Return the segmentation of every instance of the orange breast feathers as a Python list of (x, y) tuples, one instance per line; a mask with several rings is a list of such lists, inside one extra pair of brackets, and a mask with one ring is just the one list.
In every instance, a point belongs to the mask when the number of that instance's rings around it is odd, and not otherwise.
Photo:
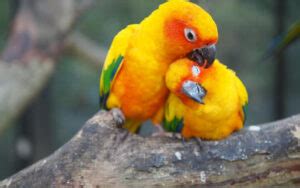
[(120, 104), (120, 107), (126, 117), (137, 120), (144, 121), (155, 116), (161, 107), (162, 109), (168, 94), (168, 91), (165, 85), (164, 79), (162, 71), (167, 68), (153, 64), (151, 66), (157, 66), (157, 71), (155, 68), (151, 68), (145, 65), (132, 63), (128, 64), (125, 61), (121, 71), (120, 71), (111, 91), (112, 94), (118, 97), (118, 100)]

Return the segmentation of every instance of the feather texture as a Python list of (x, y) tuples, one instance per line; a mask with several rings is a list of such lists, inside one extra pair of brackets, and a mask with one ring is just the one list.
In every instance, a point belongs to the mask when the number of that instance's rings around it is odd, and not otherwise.
[[(217, 60), (213, 64), (210, 68), (206, 69), (199, 67), (200, 71), (199, 75), (193, 75), (193, 66), (199, 66), (187, 59), (183, 59), (177, 61), (171, 65), (167, 73), (166, 78), (167, 85), (171, 92), (171, 93), (166, 104), (165, 115), (166, 123), (165, 127), (167, 131), (176, 131), (176, 127), (182, 127), (181, 133), (185, 138), (196, 137), (204, 139), (215, 140), (225, 138), (233, 132), (242, 128), (245, 120), (245, 114), (244, 110), (248, 100), (248, 95), (245, 87), (235, 73)], [(197, 103), (181, 92), (182, 85), (187, 79), (198, 83), (206, 89), (207, 93), (204, 99), (204, 104)]]

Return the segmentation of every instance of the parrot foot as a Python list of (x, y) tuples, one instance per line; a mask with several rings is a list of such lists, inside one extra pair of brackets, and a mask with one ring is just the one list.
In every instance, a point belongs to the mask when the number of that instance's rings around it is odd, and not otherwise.
[(122, 111), (118, 108), (114, 108), (110, 110), (111, 115), (112, 113), (113, 118), (116, 123), (118, 128), (122, 128), (122, 126), (125, 122), (125, 117)]
[(181, 134), (180, 133), (176, 133), (166, 132), (162, 127), (160, 124), (157, 124), (155, 125), (156, 131), (150, 136), (155, 137), (166, 137), (173, 138), (181, 140), (183, 140), (183, 138)]
[(154, 137), (172, 137), (172, 133), (166, 132), (162, 127), (160, 124), (155, 124), (154, 128), (155, 130), (152, 134), (151, 136)]
[(194, 139), (196, 142), (200, 150), (204, 149), (203, 148), (203, 144), (202, 146), (203, 140), (199, 138), (194, 138)]
[(178, 139), (184, 142), (185, 142), (185, 140), (181, 133), (173, 133), (173, 138)]

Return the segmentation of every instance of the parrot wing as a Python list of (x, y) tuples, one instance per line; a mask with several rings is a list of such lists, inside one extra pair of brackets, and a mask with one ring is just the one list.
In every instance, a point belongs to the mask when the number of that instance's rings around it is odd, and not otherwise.
[(173, 132), (181, 133), (181, 131), (183, 127), (183, 123), (184, 119), (183, 120), (184, 110), (184, 106), (178, 97), (177, 98), (174, 94), (170, 94), (165, 106), (165, 113), (164, 117), (163, 126), (166, 131)]
[(111, 88), (117, 75), (121, 68), (124, 61), (124, 57), (131, 37), (133, 33), (137, 30), (138, 26), (138, 24), (133, 24), (128, 26), (117, 34), (113, 40), (102, 69), (102, 71), (100, 79), (100, 101), (99, 99), (101, 109), (107, 109), (107, 107), (106, 103), (110, 93)]
[(238, 91), (240, 102), (242, 106), (242, 116), (244, 123), (246, 120), (248, 105), (248, 94), (246, 89), (244, 85), (241, 80), (237, 77), (236, 78), (236, 86)]

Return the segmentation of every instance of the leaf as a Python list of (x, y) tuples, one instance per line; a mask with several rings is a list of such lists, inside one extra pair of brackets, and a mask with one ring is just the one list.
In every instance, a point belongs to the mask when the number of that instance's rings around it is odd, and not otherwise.
[(271, 43), (267, 51), (263, 57), (263, 59), (266, 59), (284, 50), (297, 40), (300, 38), (300, 21), (298, 21), (290, 27), (290, 29), (285, 34), (275, 37)]

